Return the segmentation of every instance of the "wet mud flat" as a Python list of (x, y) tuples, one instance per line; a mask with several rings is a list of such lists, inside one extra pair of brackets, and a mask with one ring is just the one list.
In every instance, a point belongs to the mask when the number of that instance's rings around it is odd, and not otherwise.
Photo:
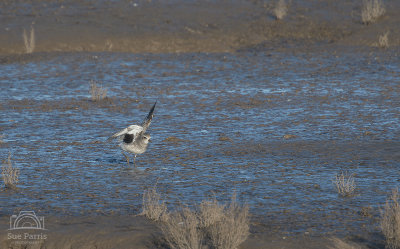
[[(46, 230), (15, 230), (7, 231), (7, 234), (1, 237), (0, 245), (4, 248), (25, 248), (24, 245), (28, 245), (28, 248), (133, 248), (137, 249), (154, 248), (168, 248), (164, 239), (158, 223), (151, 222), (144, 217), (136, 216), (100, 216), (96, 217), (69, 217), (69, 219), (48, 217), (46, 221), (49, 224)], [(328, 238), (317, 238), (309, 236), (294, 236), (290, 237), (274, 234), (262, 233), (258, 227), (254, 226), (252, 233), (249, 237), (240, 247), (252, 249), (263, 248), (270, 248), (274, 249), (283, 248), (308, 248), (312, 249), (323, 248), (328, 248), (334, 243)], [(17, 236), (21, 235), (22, 239), (13, 239), (11, 236)], [(6, 236), (10, 237), (10, 239), (5, 239)], [(2, 219), (2, 223), (7, 221)]]
[[(98, 234), (100, 227), (107, 227), (106, 232), (130, 240), (112, 226), (128, 215), (132, 226), (137, 223), (133, 215), (141, 212), (143, 191), (155, 185), (171, 210), (183, 203), (192, 206), (207, 198), (215, 197), (223, 203), (236, 191), (240, 202), (249, 204), (252, 224), (250, 243), (279, 247), (300, 248), (298, 243), (330, 245), (326, 239), (334, 236), (345, 237), (362, 244), (380, 248), (383, 240), (379, 229), (380, 209), (393, 188), (397, 187), (399, 171), (399, 63), (396, 50), (378, 50), (350, 53), (336, 49), (325, 53), (251, 51), (234, 53), (146, 54), (112, 53), (42, 53), (13, 58), (14, 62), (1, 64), (1, 153), (5, 159), (11, 151), (13, 164), (21, 171), (17, 190), (1, 190), (0, 195), (3, 221), (22, 210), (31, 210), (50, 219), (47, 223), (55, 238), (62, 237), (65, 230), (63, 222), (70, 220), (81, 221), (100, 219), (99, 224), (88, 228), (88, 233)], [(140, 123), (156, 99), (158, 103), (150, 130), (152, 141), (148, 151), (137, 158), (138, 169), (129, 168), (115, 143), (105, 142), (109, 135), (131, 123)], [(354, 174), (357, 190), (353, 197), (340, 197), (331, 180), (343, 170)], [(107, 89), (107, 98), (93, 102), (88, 92), (91, 79)], [(157, 226), (148, 222), (152, 234), (159, 235)], [(145, 244), (154, 239), (146, 236), (137, 240)], [(82, 226), (76, 225), (71, 232), (80, 230)], [(253, 248), (247, 244), (242, 248)]]

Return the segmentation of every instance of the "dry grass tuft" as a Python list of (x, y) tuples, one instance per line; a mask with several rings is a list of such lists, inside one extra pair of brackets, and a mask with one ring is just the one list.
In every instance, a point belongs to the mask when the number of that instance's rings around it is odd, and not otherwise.
[(105, 50), (107, 51), (111, 51), (113, 47), (113, 44), (111, 40), (107, 39), (105, 42)]
[(28, 53), (28, 54), (33, 52), (35, 48), (35, 34), (34, 29), (31, 25), (30, 37), (28, 38), (25, 28), (23, 31), (23, 37), (25, 48), (26, 53)]
[(240, 244), (246, 240), (249, 234), (249, 216), (248, 211), (249, 209), (247, 205), (241, 207), (236, 201), (236, 194), (234, 194), (232, 198), (231, 203), (226, 207), (224, 212), (220, 220), (209, 226), (208, 230), (213, 248), (222, 249), (236, 249)]
[(156, 185), (152, 188), (144, 191), (143, 198), (143, 209), (141, 215), (143, 215), (149, 219), (153, 220), (154, 221), (163, 221), (167, 219), (167, 209), (166, 205), (164, 201), (161, 201), (160, 195), (156, 190)]
[(341, 174), (337, 174), (334, 181), (335, 186), (337, 191), (341, 196), (348, 197), (353, 195), (356, 188), (356, 186), (353, 175), (349, 174), (350, 173), (341, 172)]
[(378, 47), (383, 48), (388, 48), (389, 46), (389, 42), (388, 38), (389, 32), (387, 32), (384, 34), (379, 36), (378, 45)]
[(221, 221), (221, 220), (224, 215), (224, 213), (225, 205), (219, 204), (215, 197), (213, 200), (203, 200), (198, 207), (199, 211), (200, 226), (203, 228), (207, 228), (216, 223), (217, 222)]
[(286, 0), (278, 0), (273, 11), (274, 15), (277, 20), (281, 20), (286, 16), (288, 9), (287, 5), (285, 1)]
[(329, 240), (331, 240), (333, 244), (333, 247), (327, 247), (330, 249), (361, 249), (361, 246), (357, 245), (353, 243), (351, 244), (344, 241), (338, 238), (333, 238)]
[(359, 213), (361, 216), (366, 217), (372, 217), (373, 213), (373, 209), (372, 207), (368, 205), (369, 206), (361, 207), (361, 209)]
[(11, 157), (11, 153), (9, 153), (8, 159), (4, 161), (3, 160), (2, 171), (2, 177), (6, 188), (15, 188), (19, 180), (19, 169), (15, 168), (12, 166)]
[(90, 82), (90, 87), (89, 91), (91, 96), (92, 101), (99, 101), (105, 98), (106, 98), (107, 93), (107, 89), (105, 89), (101, 86), (98, 86), (96, 82), (92, 80)]
[(386, 10), (382, 0), (364, 0), (363, 3), (361, 14), (362, 22), (363, 23), (367, 25), (376, 22), (378, 18), (379, 18), (385, 14)]
[(394, 189), (391, 196), (387, 200), (383, 212), (382, 210), (381, 228), (386, 240), (386, 244), (387, 248), (393, 249), (400, 248), (400, 205), (399, 194), (398, 189)]
[(201, 248), (205, 248), (208, 244), (211, 248), (220, 249), (236, 249), (242, 242), (246, 240), (249, 234), (249, 216), (248, 211), (249, 209), (247, 205), (241, 206), (236, 202), (236, 196), (234, 193), (231, 203), (228, 205), (219, 204), (216, 199), (203, 201), (197, 207), (197, 211), (193, 211), (187, 207), (183, 207), (178, 211), (168, 215), (161, 227), (166, 240), (170, 247), (174, 249)]
[(180, 211), (170, 214), (161, 227), (166, 240), (172, 249), (201, 249), (203, 240), (203, 233), (200, 228), (200, 222), (198, 217), (195, 212), (191, 211), (189, 207), (182, 207)]

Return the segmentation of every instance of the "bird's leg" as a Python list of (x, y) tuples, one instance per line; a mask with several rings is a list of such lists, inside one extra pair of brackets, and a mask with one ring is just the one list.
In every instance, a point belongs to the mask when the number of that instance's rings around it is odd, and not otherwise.
[(129, 156), (128, 156), (124, 153), (122, 151), (122, 153), (125, 157), (127, 161), (128, 167), (129, 165)]
[(136, 169), (136, 162), (135, 164), (136, 157), (136, 153), (134, 156), (134, 165)]

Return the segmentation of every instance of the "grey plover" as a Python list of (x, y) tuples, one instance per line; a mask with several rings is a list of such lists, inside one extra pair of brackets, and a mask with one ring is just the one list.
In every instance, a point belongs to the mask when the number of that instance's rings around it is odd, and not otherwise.
[[(150, 134), (145, 133), (147, 129), (150, 125), (153, 117), (153, 113), (157, 102), (157, 100), (142, 123), (141, 126), (137, 125), (131, 125), (125, 128), (108, 138), (108, 140), (115, 138), (119, 138), (121, 142), (119, 145), (123, 151), (135, 154), (134, 155), (134, 164), (136, 169), (135, 159), (137, 155), (145, 152), (151, 137), (150, 138)], [(122, 152), (126, 159), (129, 167), (129, 156)]]

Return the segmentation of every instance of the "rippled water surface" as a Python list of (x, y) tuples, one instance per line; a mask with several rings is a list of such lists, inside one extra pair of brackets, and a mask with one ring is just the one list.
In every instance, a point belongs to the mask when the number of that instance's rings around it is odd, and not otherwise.
[[(1, 213), (8, 215), (19, 209), (31, 208), (39, 212), (55, 215), (118, 214), (138, 213), (141, 207), (143, 190), (155, 185), (171, 208), (179, 203), (194, 204), (215, 195), (221, 202), (229, 199), (235, 190), (240, 200), (249, 204), (251, 213), (269, 226), (290, 231), (330, 232), (340, 230), (356, 229), (375, 222), (381, 206), (393, 187), (397, 187), (399, 179), (400, 78), (399, 57), (389, 52), (376, 52), (370, 53), (264, 53), (153, 55), (138, 55), (113, 53), (87, 54), (82, 53), (45, 55), (39, 60), (28, 60), (0, 65), (0, 132), (1, 137), (0, 154), (4, 160), (11, 151), (13, 165), (21, 170), (17, 190), (0, 191)], [(147, 152), (137, 157), (137, 169), (128, 166), (116, 142), (106, 142), (107, 137), (130, 124), (140, 124), (156, 99), (157, 105), (154, 118), (149, 130), (152, 140)], [(339, 197), (331, 180), (342, 170), (354, 174), (357, 186), (356, 195), (348, 198)], [(101, 101), (91, 101), (89, 92), (90, 80), (107, 89), (107, 98)]]

